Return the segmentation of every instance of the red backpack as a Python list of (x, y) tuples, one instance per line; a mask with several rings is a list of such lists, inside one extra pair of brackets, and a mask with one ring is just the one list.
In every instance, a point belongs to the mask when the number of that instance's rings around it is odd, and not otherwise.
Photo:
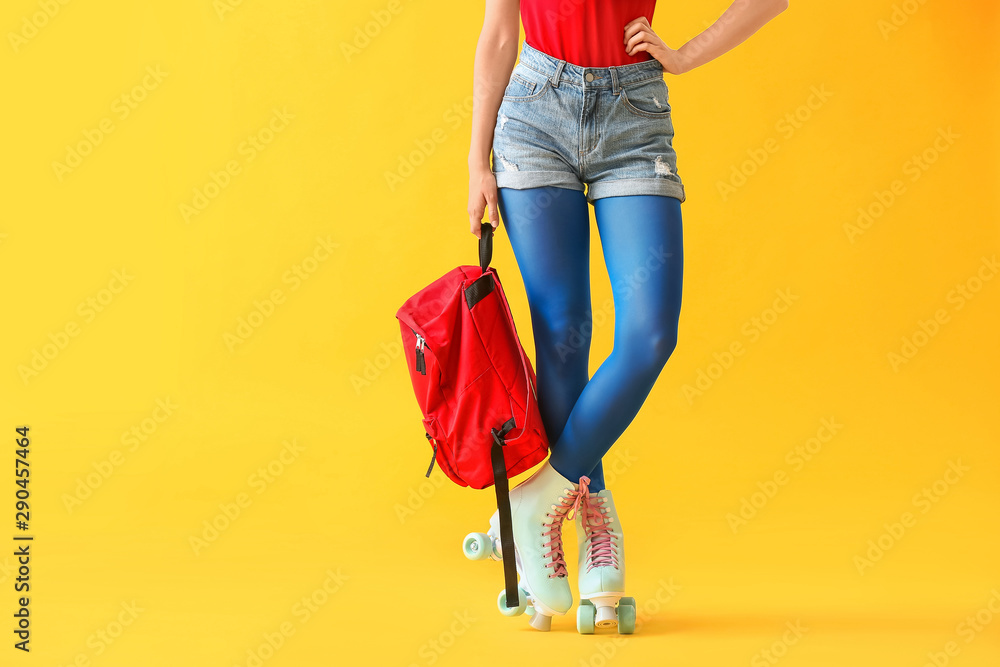
[(492, 258), (492, 225), (483, 223), (479, 246), (480, 266), (458, 266), (408, 299), (397, 311), (406, 359), (417, 401), (422, 412), (425, 434), (434, 451), (426, 476), (430, 476), (435, 460), (446, 476), (459, 485), (479, 489), (495, 486), (500, 522), (500, 534), (508, 605), (517, 606), (518, 600), (507, 479), (525, 471), (544, 459), (549, 447), (537, 404), (535, 372), (520, 342), (496, 269), (488, 266)]

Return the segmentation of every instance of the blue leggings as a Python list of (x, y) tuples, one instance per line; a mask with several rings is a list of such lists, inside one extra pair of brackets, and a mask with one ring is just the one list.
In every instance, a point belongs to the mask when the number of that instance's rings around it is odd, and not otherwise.
[(613, 313), (602, 307), (600, 322), (614, 320), (614, 350), (589, 377), (589, 357), (593, 319), (590, 286), (590, 227), (588, 205), (583, 191), (553, 187), (519, 189), (498, 188), (498, 207), (526, 288), (535, 345), (538, 403), (550, 445), (550, 464), (563, 476), (575, 482), (586, 474), (591, 492), (605, 489), (601, 459), (636, 416), (676, 345), (682, 286), (683, 261), (680, 201), (674, 197), (654, 195), (613, 196), (595, 200), (595, 215), (613, 295)]

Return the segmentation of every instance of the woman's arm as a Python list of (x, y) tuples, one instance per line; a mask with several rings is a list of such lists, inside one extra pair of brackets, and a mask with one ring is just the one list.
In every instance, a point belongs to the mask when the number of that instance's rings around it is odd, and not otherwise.
[(473, 105), (470, 150), (468, 158), (470, 185), (468, 210), (472, 233), (479, 238), (484, 210), (488, 205), (490, 222), (495, 229), (499, 223), (497, 208), (496, 180), (491, 168), (490, 157), (497, 114), (518, 54), (520, 21), (520, 0), (486, 0), (485, 18), (476, 49), (473, 78)]
[(634, 20), (625, 26), (624, 40), (627, 54), (632, 55), (640, 51), (647, 51), (663, 65), (665, 70), (673, 74), (681, 74), (713, 60), (743, 42), (768, 22), (788, 7), (788, 0), (736, 0), (711, 26), (676, 50), (667, 47), (652, 30), (644, 16)]

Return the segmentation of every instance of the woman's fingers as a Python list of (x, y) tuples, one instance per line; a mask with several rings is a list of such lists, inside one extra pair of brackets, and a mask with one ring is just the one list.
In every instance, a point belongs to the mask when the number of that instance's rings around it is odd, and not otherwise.
[(630, 55), (634, 55), (641, 51), (649, 51), (649, 43), (644, 40), (636, 44), (630, 45), (626, 48), (626, 52)]
[(477, 238), (481, 238), (481, 228), (484, 212), (488, 212), (488, 221), (495, 230), (498, 226), (499, 220), (498, 199), (495, 176), (492, 172), (487, 172), (479, 177), (473, 176), (470, 180), (470, 197), (469, 202), (470, 230)]
[(495, 230), (498, 225), (499, 221), (499, 217), (497, 203), (497, 196), (496, 187), (486, 189), (485, 197), (489, 210), (489, 221)]
[(641, 16), (627, 23), (624, 28), (624, 43), (628, 43), (631, 37), (637, 32), (645, 29), (646, 28), (650, 28), (650, 25), (644, 16)]
[(626, 26), (624, 32), (624, 38), (625, 50), (630, 56), (640, 51), (649, 51), (647, 44), (656, 37), (645, 17), (640, 17), (629, 22)]
[(469, 204), (468, 211), (470, 219), (470, 230), (477, 238), (481, 238), (481, 226), (483, 222), (483, 214), (487, 211), (489, 224), (495, 229), (499, 226), (498, 194), (495, 174), (489, 169), (474, 171), (470, 173), (469, 192)]

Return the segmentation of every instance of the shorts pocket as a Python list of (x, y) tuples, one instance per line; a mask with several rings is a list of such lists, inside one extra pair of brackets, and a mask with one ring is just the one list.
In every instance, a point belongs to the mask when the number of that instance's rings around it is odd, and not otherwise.
[(661, 78), (633, 84), (627, 84), (623, 86), (620, 92), (622, 102), (626, 109), (638, 116), (646, 118), (666, 118), (670, 116), (671, 110), (668, 98), (669, 94), (667, 83)]
[(530, 101), (541, 97), (549, 87), (548, 77), (544, 74), (518, 64), (513, 70), (503, 96), (503, 101)]
[(525, 97), (531, 95), (535, 90), (537, 86), (534, 82), (529, 80), (514, 72), (511, 76), (503, 97)]

